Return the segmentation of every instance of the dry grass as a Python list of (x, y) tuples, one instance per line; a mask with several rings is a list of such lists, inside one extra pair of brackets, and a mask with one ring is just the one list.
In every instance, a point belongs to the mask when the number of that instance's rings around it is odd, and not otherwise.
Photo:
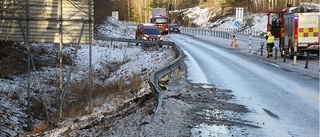
[[(92, 89), (92, 102), (94, 102), (92, 106), (99, 106), (106, 102), (107, 97), (112, 100), (122, 100), (134, 97), (137, 92), (141, 89), (142, 84), (146, 79), (142, 78), (136, 74), (132, 74), (134, 75), (123, 78), (118, 79), (120, 80), (113, 81), (104, 86), (99, 86), (95, 85)], [(63, 110), (63, 115), (61, 120), (66, 119), (72, 117), (80, 116), (88, 113), (86, 110), (90, 101), (89, 94), (88, 79), (84, 79), (77, 82), (72, 83), (68, 92), (66, 96), (66, 101)], [(34, 116), (37, 115), (38, 118), (44, 118), (45, 113), (43, 108), (44, 108), (42, 101), (32, 99), (33, 104), (32, 108)], [(43, 122), (40, 126), (36, 127), (32, 130), (34, 134), (43, 132), (55, 128), (50, 123), (54, 120), (48, 120)], [(58, 104), (53, 104), (52, 107), (58, 108)], [(100, 100), (96, 102), (95, 100)], [(55, 114), (52, 115), (55, 117)]]
[(13, 75), (23, 73), (27, 71), (27, 56), (24, 52), (23, 53), (24, 49), (23, 47), (18, 45), (13, 42), (7, 41), (0, 41), (0, 78), (11, 79), (12, 74)]
[[(8, 41), (0, 41), (0, 77), (6, 79), (11, 79), (12, 75), (27, 73), (28, 69), (28, 57), (26, 48), (18, 43), (16, 43)], [(38, 47), (36, 48), (30, 47), (30, 49), (33, 59), (33, 61), (37, 70), (44, 66), (57, 66), (59, 63), (59, 58), (57, 50), (55, 53), (50, 52), (43, 47)], [(63, 65), (70, 65), (71, 63), (71, 57), (69, 56), (64, 56), (62, 57), (63, 61)], [(31, 69), (33, 68), (31, 65)]]
[[(105, 85), (92, 85), (92, 106), (98, 106), (107, 101), (114, 100), (119, 101), (134, 97), (136, 93), (140, 90), (142, 84), (146, 79), (137, 74), (130, 74), (133, 76), (125, 76), (115, 81), (110, 82)], [(27, 51), (23, 46), (10, 42), (0, 44), (0, 77), (5, 78), (9, 78), (14, 75), (27, 73), (28, 62), (27, 61)], [(31, 117), (43, 121), (40, 125), (31, 129), (32, 133), (36, 134), (40, 134), (55, 127), (54, 126), (56, 115), (56, 110), (58, 110), (60, 102), (59, 91), (44, 91), (51, 94), (46, 96), (50, 120), (46, 120), (45, 109), (44, 103), (41, 98), (39, 91), (35, 90), (34, 92), (36, 95), (31, 97)], [(69, 88), (67, 91), (65, 102), (63, 108), (63, 113), (60, 120), (83, 115), (87, 113), (85, 110), (87, 109), (90, 99), (88, 83), (87, 77), (82, 80), (71, 83)], [(34, 58), (36, 69), (40, 69), (44, 66), (58, 66), (59, 62), (58, 56), (59, 54), (55, 51), (49, 51), (41, 47), (31, 49), (31, 52)], [(105, 80), (109, 78), (111, 73), (115, 72), (120, 69), (122, 65), (131, 61), (126, 56), (121, 62), (114, 62), (105, 65), (105, 69), (109, 73), (105, 75), (94, 74), (93, 79)], [(45, 85), (53, 87), (58, 87), (59, 85), (58, 80), (48, 80)], [(63, 63), (70, 65), (71, 63), (71, 56), (63, 56)], [(20, 99), (19, 98), (18, 94), (13, 94), (8, 97), (14, 100)]]

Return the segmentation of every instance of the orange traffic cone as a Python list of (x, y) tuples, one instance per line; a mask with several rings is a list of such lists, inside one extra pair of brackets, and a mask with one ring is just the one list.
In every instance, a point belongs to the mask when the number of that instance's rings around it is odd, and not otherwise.
[(239, 48), (239, 46), (237, 42), (236, 41), (235, 39), (233, 43), (234, 43), (234, 48)]

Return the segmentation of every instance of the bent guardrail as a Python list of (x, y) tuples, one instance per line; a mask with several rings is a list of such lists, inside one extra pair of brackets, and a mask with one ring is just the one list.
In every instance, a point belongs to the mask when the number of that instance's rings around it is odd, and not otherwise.
[(162, 100), (163, 98), (161, 90), (159, 87), (159, 79), (170, 73), (180, 66), (183, 62), (182, 63), (182, 59), (184, 56), (183, 51), (178, 46), (174, 45), (173, 48), (177, 58), (173, 61), (169, 63), (169, 64), (158, 69), (150, 74), (150, 78), (149, 82), (150, 86), (154, 93), (156, 93), (156, 98), (157, 106), (155, 110), (154, 109), (154, 114), (158, 114), (157, 113), (160, 109), (162, 105)]
[(153, 114), (155, 114), (159, 111), (162, 105), (163, 96), (161, 90), (159, 86), (159, 79), (165, 76), (173, 71), (181, 65), (183, 64), (182, 59), (184, 56), (184, 54), (180, 47), (176, 46), (174, 42), (162, 41), (149, 41), (130, 39), (117, 38), (103, 37), (95, 37), (96, 41), (97, 40), (116, 41), (121, 42), (136, 43), (146, 44), (166, 45), (171, 46), (174, 52), (176, 57), (173, 61), (166, 65), (162, 67), (161, 67), (150, 74), (150, 77), (148, 82), (150, 86), (152, 91), (155, 95), (156, 102), (157, 104)]

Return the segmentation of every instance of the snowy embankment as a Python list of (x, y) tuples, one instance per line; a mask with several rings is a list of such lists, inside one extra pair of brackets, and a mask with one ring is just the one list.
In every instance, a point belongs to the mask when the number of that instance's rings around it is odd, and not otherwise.
[[(133, 75), (137, 75), (142, 79), (146, 81), (149, 73), (162, 66), (174, 58), (174, 55), (171, 49), (162, 48), (158, 50), (146, 50), (134, 44), (130, 45), (126, 43), (112, 42), (96, 40), (92, 46), (92, 67), (93, 73), (92, 82), (93, 88), (103, 86), (111, 82), (121, 79), (127, 79)], [(27, 74), (13, 75), (11, 79), (0, 78), (0, 115), (1, 131), (0, 135), (9, 136), (25, 135), (30, 134), (23, 130), (27, 128), (28, 119), (27, 106), (28, 102), (27, 89)], [(56, 115), (56, 110), (52, 105), (56, 98), (59, 90), (59, 64), (55, 64), (48, 66), (44, 66), (31, 74), (31, 99), (41, 101), (41, 95), (43, 95), (48, 105), (49, 112), (53, 119)], [(104, 99), (98, 98), (92, 102), (100, 102), (95, 104), (91, 114), (66, 118), (58, 124), (59, 128), (49, 131), (44, 135), (53, 136), (57, 136), (68, 130), (85, 126), (91, 122), (96, 121), (104, 117), (104, 113), (108, 113), (116, 109), (117, 106), (122, 105), (130, 100), (130, 98), (116, 98), (108, 97)], [(78, 87), (83, 87), (89, 82), (88, 78), (89, 68), (89, 48), (87, 44), (81, 44), (75, 62), (75, 67), (71, 77), (71, 83), (81, 83)], [(110, 17), (105, 23), (96, 28), (96, 35), (103, 36), (121, 38), (134, 38), (135, 30)], [(50, 56), (58, 60), (59, 46), (47, 43), (33, 43), (31, 48), (36, 50), (41, 49), (46, 50), (45, 53), (50, 53)], [(32, 114), (31, 119), (33, 131), (40, 129), (44, 118), (43, 114), (36, 114), (35, 110), (31, 109)], [(76, 49), (76, 45), (64, 45), (63, 52), (64, 57), (73, 57)], [(147, 82), (143, 82), (140, 89), (135, 97), (140, 96), (150, 91)], [(70, 64), (63, 64), (63, 71), (64, 85), (67, 78), (67, 73), (70, 68)], [(38, 77), (41, 85), (40, 91), (34, 77)], [(31, 101), (31, 108), (35, 108), (35, 102)], [(132, 84), (129, 82), (123, 82), (126, 84)], [(66, 91), (74, 93), (78, 91)], [(35, 115), (39, 115), (43, 117), (36, 117)], [(105, 89), (106, 93), (110, 89)]]

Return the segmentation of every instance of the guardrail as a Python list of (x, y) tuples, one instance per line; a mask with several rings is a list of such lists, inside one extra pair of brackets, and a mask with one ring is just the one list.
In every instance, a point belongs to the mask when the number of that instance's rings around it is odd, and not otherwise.
[[(185, 27), (181, 27), (181, 31), (182, 33), (198, 35), (208, 35), (217, 37), (230, 39), (231, 37), (230, 33), (241, 34), (249, 35), (249, 45), (251, 45), (251, 36), (256, 36), (265, 37), (260, 35), (264, 32), (263, 31), (259, 31), (247, 29), (246, 30), (238, 31), (235, 29), (229, 28), (211, 29), (199, 28)], [(262, 46), (256, 51), (252, 54), (258, 54), (256, 53), (260, 52), (260, 56), (263, 56), (263, 51), (265, 51), (269, 52), (267, 48), (263, 48), (264, 44), (264, 42), (259, 44)], [(318, 58), (318, 55), (317, 57), (313, 57), (309, 56), (309, 54), (307, 51), (305, 67), (307, 69), (309, 65), (309, 59)], [(275, 46), (273, 51), (275, 55), (273, 60), (277, 60), (278, 56), (277, 57), (278, 50)], [(293, 58), (294, 62), (293, 65), (295, 65), (296, 64), (297, 56), (296, 54), (292, 57), (289, 58)], [(286, 52), (284, 56), (283, 57), (283, 62), (286, 62), (286, 57), (288, 53)], [(251, 46), (249, 46), (249, 54), (251, 51)], [(269, 55), (267, 54), (267, 58), (269, 58)]]
[(230, 39), (231, 37), (230, 33), (225, 31), (215, 30), (206, 29), (198, 28), (182, 27), (181, 29), (181, 33), (191, 34), (200, 35), (208, 35), (218, 37)]
[(258, 30), (253, 30), (247, 29), (239, 31), (239, 30), (232, 28), (227, 28), (211, 29), (201, 28), (185, 27), (181, 27), (182, 32), (184, 33), (191, 34), (206, 35), (217, 36), (217, 37), (225, 35), (230, 33), (245, 34), (250, 35), (250, 34), (254, 36), (261, 36), (263, 32), (264, 31)]
[(134, 43), (139, 43), (143, 45), (146, 44), (166, 45), (171, 46), (175, 54), (176, 58), (175, 60), (164, 66), (156, 70), (150, 74), (150, 77), (148, 82), (150, 86), (152, 91), (155, 95), (155, 97), (157, 105), (154, 111), (154, 114), (156, 114), (160, 109), (162, 105), (163, 95), (159, 86), (159, 79), (170, 73), (180, 66), (183, 62), (182, 59), (184, 56), (184, 54), (180, 47), (176, 45), (175, 44), (174, 42), (162, 41), (149, 41), (130, 39), (117, 38), (103, 37), (95, 37), (96, 40), (102, 40), (123, 42)]
[(171, 62), (167, 65), (162, 67), (155, 71), (150, 74), (150, 78), (149, 83), (151, 87), (152, 91), (153, 91), (158, 94), (156, 94), (157, 101), (157, 106), (154, 112), (155, 114), (159, 111), (161, 106), (162, 106), (162, 101), (163, 97), (161, 91), (161, 90), (159, 87), (159, 79), (170, 73), (180, 66), (183, 62), (182, 61), (183, 56), (184, 58), (184, 54), (180, 47), (179, 47), (175, 45), (173, 48), (177, 58), (173, 61)]
[(161, 45), (174, 46), (175, 44), (174, 42), (162, 41), (157, 41), (141, 40), (131, 39), (117, 38), (105, 37), (95, 36), (95, 39), (98, 40), (102, 40), (111, 41), (111, 45), (113, 41), (122, 42), (127, 42), (129, 45), (130, 43), (141, 44), (142, 46), (149, 45), (155, 45), (159, 46)]

